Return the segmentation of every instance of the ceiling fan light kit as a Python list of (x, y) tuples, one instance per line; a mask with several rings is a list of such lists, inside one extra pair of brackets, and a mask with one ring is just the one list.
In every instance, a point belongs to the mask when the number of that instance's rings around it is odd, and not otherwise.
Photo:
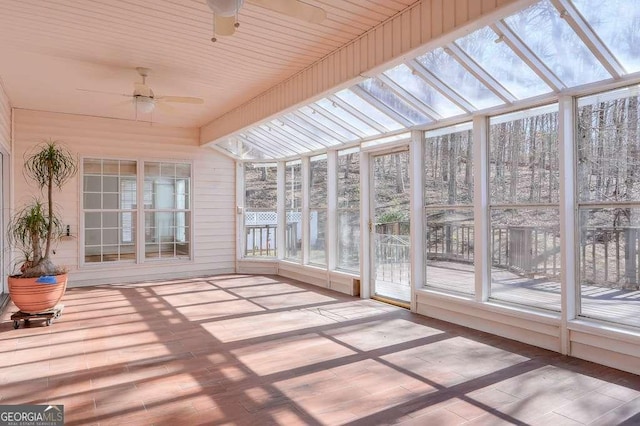
[(134, 101), (137, 111), (147, 114), (152, 112), (155, 108), (156, 104), (154, 99), (150, 97), (143, 96), (137, 95), (139, 96), (134, 96)]
[(168, 102), (176, 103), (199, 104), (204, 104), (204, 99), (193, 97), (167, 96), (156, 96), (153, 91), (146, 83), (146, 78), (151, 74), (151, 69), (143, 67), (137, 67), (136, 70), (142, 78), (142, 82), (133, 82), (134, 89), (132, 94), (125, 94), (106, 92), (88, 89), (76, 89), (85, 92), (89, 92), (123, 96), (131, 98), (135, 109), (136, 121), (139, 113), (144, 114), (149, 114), (153, 112), (158, 104)]

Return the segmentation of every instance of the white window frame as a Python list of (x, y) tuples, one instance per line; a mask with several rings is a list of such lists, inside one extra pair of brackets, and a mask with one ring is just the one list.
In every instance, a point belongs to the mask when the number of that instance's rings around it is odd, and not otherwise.
[[(160, 159), (148, 159), (103, 156), (97, 155), (80, 156), (79, 192), (78, 263), (80, 269), (107, 268), (118, 268), (128, 265), (167, 263), (177, 262), (186, 263), (193, 263), (194, 241), (194, 186), (194, 165), (192, 160)], [(86, 160), (111, 160), (136, 162), (136, 208), (131, 210), (123, 210), (133, 212), (135, 216), (135, 239), (134, 244), (135, 260), (128, 260), (92, 262), (85, 262), (85, 225), (84, 190), (84, 166)], [(159, 163), (184, 164), (190, 166), (188, 205), (188, 209), (145, 209), (144, 204), (144, 169), (145, 163)], [(145, 212), (187, 212), (190, 218), (188, 230), (184, 235), (189, 245), (188, 255), (154, 259), (145, 257)], [(88, 211), (105, 211), (91, 209)]]

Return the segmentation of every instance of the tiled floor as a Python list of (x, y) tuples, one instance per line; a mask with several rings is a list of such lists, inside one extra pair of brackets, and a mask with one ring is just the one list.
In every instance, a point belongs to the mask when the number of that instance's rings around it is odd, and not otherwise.
[(28, 328), (13, 329), (9, 316), (16, 309), (10, 305), (0, 323), (0, 404), (65, 404), (66, 425), (111, 424), (164, 424), (168, 425), (223, 424), (262, 425), (325, 424), (518, 425), (640, 424), (640, 377), (413, 314), (405, 310), (373, 301), (351, 298), (278, 277), (230, 275), (189, 280), (69, 289), (64, 300), (65, 310), (61, 319), (49, 327), (35, 322)]

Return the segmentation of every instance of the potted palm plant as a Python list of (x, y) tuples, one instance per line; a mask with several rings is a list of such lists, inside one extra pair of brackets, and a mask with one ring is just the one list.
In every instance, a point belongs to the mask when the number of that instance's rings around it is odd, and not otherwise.
[(77, 173), (77, 159), (59, 141), (47, 140), (25, 155), (23, 172), (26, 177), (33, 180), (45, 198), (44, 202), (37, 197), (14, 214), (8, 226), (8, 243), (23, 254), (20, 264), (20, 274), (11, 276), (8, 280), (10, 298), (21, 311), (27, 313), (35, 313), (52, 309), (60, 300), (64, 294), (68, 278), (66, 270), (55, 265), (51, 258), (54, 243), (63, 235), (62, 223), (55, 211), (53, 201), (53, 191), (55, 186), (59, 189)]

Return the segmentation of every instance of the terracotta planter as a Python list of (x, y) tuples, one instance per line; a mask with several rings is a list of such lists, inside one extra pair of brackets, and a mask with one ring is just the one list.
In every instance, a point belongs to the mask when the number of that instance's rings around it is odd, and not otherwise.
[(15, 305), (23, 312), (30, 313), (34, 313), (46, 311), (52, 308), (59, 303), (65, 292), (68, 278), (68, 274), (63, 274), (50, 277), (54, 283), (41, 282), (49, 280), (38, 278), (9, 277), (8, 281), (10, 297)]

